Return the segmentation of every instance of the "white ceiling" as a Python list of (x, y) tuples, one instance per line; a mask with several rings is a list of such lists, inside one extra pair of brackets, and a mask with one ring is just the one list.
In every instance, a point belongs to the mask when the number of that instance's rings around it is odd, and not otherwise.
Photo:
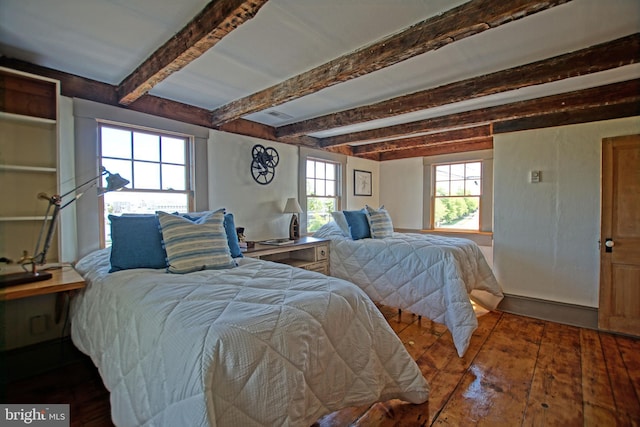
[[(151, 94), (211, 110), (275, 84), (461, 4), (462, 0), (269, 0), (253, 19), (242, 25), (205, 54), (152, 89)], [(245, 117), (256, 122), (277, 126), (366, 104), (559, 55), (635, 33), (640, 30), (640, 0), (574, 0), (567, 3), (465, 39), (390, 67), (275, 107), (285, 118), (272, 115), (267, 110)], [(0, 54), (107, 83), (117, 85), (151, 54), (193, 18), (209, 1), (203, 0), (0, 0)], [(372, 122), (319, 132), (314, 136), (328, 136), (389, 125), (573, 90), (640, 77), (640, 66), (632, 65), (605, 72), (500, 94)]]

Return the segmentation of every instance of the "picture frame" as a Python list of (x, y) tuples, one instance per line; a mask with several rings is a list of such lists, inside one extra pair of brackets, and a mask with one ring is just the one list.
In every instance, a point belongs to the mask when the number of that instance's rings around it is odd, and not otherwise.
[(372, 196), (372, 172), (368, 171), (354, 169), (354, 196)]

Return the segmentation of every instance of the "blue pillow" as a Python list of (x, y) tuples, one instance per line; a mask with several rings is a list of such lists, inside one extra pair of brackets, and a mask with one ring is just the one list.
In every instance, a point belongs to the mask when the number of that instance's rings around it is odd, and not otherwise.
[[(230, 251), (233, 258), (243, 257), (243, 255), (240, 248), (233, 215), (232, 213), (226, 213), (224, 217), (224, 226)], [(175, 213), (194, 222), (197, 222), (213, 211), (205, 211), (203, 212)]]
[(224, 217), (224, 226), (227, 237), (228, 244), (232, 257), (235, 258), (243, 257), (239, 244), (239, 242), (233, 215), (232, 213), (227, 213)]
[(112, 242), (110, 259), (111, 263), (110, 272), (139, 268), (146, 268), (159, 269), (167, 267), (167, 255), (163, 245), (159, 222), (157, 216), (153, 214), (142, 214), (138, 215), (125, 215), (121, 216), (109, 215), (109, 219), (111, 223), (111, 238)]
[(349, 226), (350, 233), (353, 240), (357, 240), (371, 237), (370, 236), (370, 229), (365, 208), (357, 211), (343, 211), (347, 222)]

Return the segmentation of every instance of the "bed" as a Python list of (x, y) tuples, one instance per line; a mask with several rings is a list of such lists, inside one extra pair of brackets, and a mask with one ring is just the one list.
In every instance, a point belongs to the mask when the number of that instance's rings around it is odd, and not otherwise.
[(71, 333), (74, 344), (93, 359), (110, 394), (113, 422), (119, 426), (309, 426), (322, 416), (342, 408), (396, 398), (415, 404), (427, 401), (429, 388), (419, 369), (374, 304), (361, 289), (343, 280), (273, 262), (247, 258), (235, 258), (232, 267), (191, 272), (186, 274), (169, 274), (166, 269), (130, 268), (113, 271), (111, 249), (102, 249), (87, 255), (75, 265), (87, 282), (87, 287), (72, 299)]
[(355, 239), (349, 233), (353, 228), (346, 230), (335, 221), (331, 221), (316, 232), (313, 236), (330, 240), (330, 275), (356, 283), (376, 303), (408, 311), (446, 325), (451, 333), (458, 354), (461, 358), (468, 348), (471, 336), (479, 324), (471, 300), (486, 310), (494, 310), (503, 298), (503, 293), (492, 271), (476, 243), (467, 239), (445, 237), (431, 234), (399, 233), (388, 227), (382, 236), (374, 238), (363, 232)]

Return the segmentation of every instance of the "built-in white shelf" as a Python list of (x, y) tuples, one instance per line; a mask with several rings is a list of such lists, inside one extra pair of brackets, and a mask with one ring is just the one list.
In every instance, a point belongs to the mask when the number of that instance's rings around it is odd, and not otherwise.
[(0, 164), (0, 170), (10, 171), (23, 172), (33, 172), (52, 173), (56, 173), (58, 170), (54, 167), (50, 167), (28, 166), (16, 165), (4, 164)]
[(52, 124), (56, 124), (56, 120), (38, 117), (24, 115), (11, 113), (0, 111), (0, 119), (5, 119), (18, 121), (35, 123)]
[(0, 217), (0, 222), (9, 221), (43, 221), (45, 220), (45, 216), (12, 216), (10, 217)]

